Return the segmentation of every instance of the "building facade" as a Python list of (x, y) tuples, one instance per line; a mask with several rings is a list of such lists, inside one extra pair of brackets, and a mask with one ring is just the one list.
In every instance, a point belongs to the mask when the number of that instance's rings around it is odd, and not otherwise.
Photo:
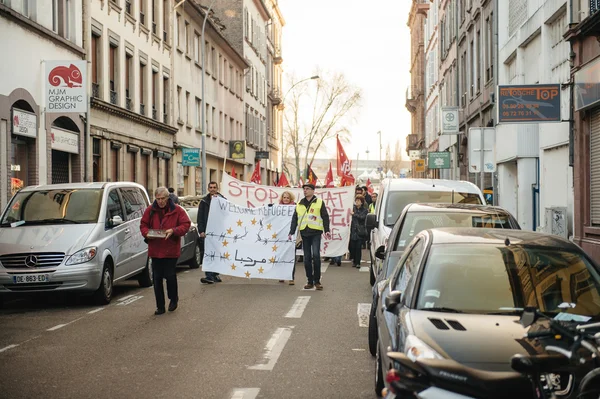
[(90, 79), (91, 83), (91, 168), (93, 181), (135, 181), (145, 186), (151, 197), (158, 186), (173, 186), (173, 157), (174, 139), (177, 129), (173, 125), (173, 106), (171, 57), (173, 45), (172, 0), (90, 0), (89, 28), (85, 33), (85, 47), (91, 67)]
[(573, 8), (569, 14), (569, 29), (565, 36), (572, 44), (571, 63), (571, 81), (573, 92), (573, 104), (571, 140), (570, 160), (573, 166), (574, 192), (574, 226), (573, 231), (574, 241), (579, 245), (596, 261), (600, 262), (600, 91), (599, 87), (600, 77), (600, 47), (597, 40), (600, 35), (600, 3), (596, 1), (573, 1)]
[[(47, 112), (45, 94), (46, 84), (46, 62), (51, 61), (82, 61), (85, 53), (83, 47), (82, 0), (33, 1), (29, 0), (0, 0), (0, 47), (5, 61), (0, 64), (0, 119), (0, 205), (4, 206), (16, 190), (29, 185), (85, 181), (85, 113), (63, 112), (59, 113)], [(53, 139), (54, 135), (67, 135), (73, 141), (70, 149), (59, 148)]]
[[(427, 0), (413, 0), (407, 24), (409, 26), (411, 34), (411, 63), (410, 68), (411, 80), (411, 84), (406, 93), (406, 101), (405, 105), (411, 114), (411, 131), (407, 136), (406, 149), (408, 155), (412, 151), (424, 152), (425, 146), (425, 66), (424, 33), (425, 20), (431, 3)], [(416, 172), (414, 161), (411, 164), (412, 177), (420, 177), (425, 174), (422, 172)]]
[[(248, 65), (242, 55), (236, 51), (222, 34), (223, 27), (217, 19), (208, 19), (205, 26), (204, 39), (204, 70), (202, 64), (202, 27), (206, 11), (195, 1), (187, 1), (177, 9), (174, 16), (175, 36), (174, 68), (175, 74), (173, 91), (175, 116), (178, 128), (175, 144), (175, 165), (173, 178), (177, 183), (178, 195), (195, 195), (203, 192), (201, 167), (187, 166), (183, 165), (183, 152), (185, 148), (202, 148), (202, 111), (204, 111), (206, 135), (205, 135), (207, 179), (205, 186), (211, 181), (220, 181), (223, 167), (226, 160), (226, 171), (234, 170), (239, 179), (244, 179), (244, 168), (250, 164), (245, 158), (240, 158), (230, 153), (230, 142), (245, 141), (244, 108), (244, 72)], [(204, 99), (202, 95), (202, 74), (204, 73)]]
[[(272, 19), (264, 0), (220, 0), (215, 2), (213, 6), (216, 15), (227, 28), (223, 32), (224, 37), (230, 42), (234, 49), (244, 56), (249, 67), (245, 70), (245, 90), (244, 94), (246, 155), (245, 159), (248, 165), (244, 171), (244, 175), (250, 176), (254, 170), (257, 156), (259, 152), (268, 152), (267, 129), (267, 104), (268, 100), (267, 81), (267, 23)], [(270, 170), (274, 171), (275, 163), (271, 163), (271, 153), (268, 159), (260, 159), (261, 179), (263, 184), (270, 184), (271, 175)], [(202, 5), (207, 6), (208, 1), (202, 0)]]
[(572, 234), (573, 207), (573, 187), (572, 170), (569, 164), (570, 97), (569, 74), (569, 43), (563, 37), (568, 28), (568, 1), (547, 0), (543, 1), (510, 0), (509, 7), (501, 7), (498, 11), (498, 25), (499, 85), (561, 84), (561, 123), (504, 123), (496, 125), (496, 155), (499, 197), (497, 202), (514, 214), (523, 229), (536, 230), (540, 229), (550, 233), (560, 233), (552, 230), (552, 218), (546, 220), (546, 215), (554, 209), (564, 209), (567, 222), (562, 233), (566, 238)]
[[(440, 130), (439, 116), (440, 112), (439, 89), (440, 66), (439, 29), (439, 13), (441, 0), (432, 0), (424, 26), (425, 74), (424, 99), (425, 99), (425, 126), (424, 147), (426, 151), (422, 155), (426, 160), (428, 152), (438, 151), (439, 147), (439, 142), (438, 138)], [(437, 175), (437, 170), (426, 170), (425, 176), (435, 178)]]

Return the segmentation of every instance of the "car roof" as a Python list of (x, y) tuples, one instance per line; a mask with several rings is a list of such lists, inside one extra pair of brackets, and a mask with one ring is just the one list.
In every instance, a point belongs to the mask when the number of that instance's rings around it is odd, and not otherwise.
[(131, 187), (133, 186), (141, 188), (145, 190), (143, 186), (137, 183), (131, 182), (83, 182), (81, 183), (75, 183), (53, 184), (46, 185), (28, 186), (22, 189), (21, 191), (32, 191), (49, 190), (72, 189), (101, 189), (113, 187)]
[(464, 192), (481, 193), (481, 190), (473, 183), (466, 181), (461, 181), (441, 179), (421, 179), (399, 178), (397, 179), (388, 179), (384, 180), (387, 185), (389, 191), (406, 190), (435, 191), (447, 191), (454, 190)]
[(448, 203), (412, 203), (407, 206), (407, 212), (422, 212), (447, 213), (450, 211), (457, 213), (480, 213), (484, 214), (495, 213), (506, 215), (510, 215), (506, 209), (496, 206), (476, 204)]
[(537, 232), (523, 230), (488, 228), (474, 228), (455, 227), (451, 228), (435, 228), (422, 232), (430, 236), (432, 245), (441, 244), (477, 244), (506, 245), (508, 240), (508, 245), (513, 244), (525, 245), (546, 246), (564, 249), (579, 249), (576, 245), (560, 236)]

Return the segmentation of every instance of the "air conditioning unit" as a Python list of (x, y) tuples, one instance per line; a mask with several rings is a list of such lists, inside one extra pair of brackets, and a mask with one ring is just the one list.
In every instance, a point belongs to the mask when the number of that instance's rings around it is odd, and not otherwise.
[(546, 233), (560, 236), (564, 238), (568, 238), (567, 215), (567, 207), (551, 207), (545, 209), (545, 229)]

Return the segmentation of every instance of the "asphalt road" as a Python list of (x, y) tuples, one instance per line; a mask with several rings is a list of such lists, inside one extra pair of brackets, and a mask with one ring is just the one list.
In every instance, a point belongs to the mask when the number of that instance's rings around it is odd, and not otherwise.
[(203, 271), (180, 268), (178, 275), (180, 298), (178, 310), (158, 316), (154, 316), (155, 304), (152, 288), (142, 289), (133, 280), (117, 285), (112, 303), (104, 307), (93, 306), (87, 300), (65, 295), (42, 296), (8, 300), (0, 311), (0, 398), (221, 398), (226, 399), (283, 398), (374, 398), (374, 361), (368, 351), (366, 321), (371, 300), (371, 289), (366, 266), (360, 271), (343, 261), (342, 267), (323, 265), (323, 291), (303, 290), (305, 280), (303, 266), (297, 267), (296, 286), (265, 280), (247, 280), (223, 276), (223, 283), (202, 286), (199, 281)]

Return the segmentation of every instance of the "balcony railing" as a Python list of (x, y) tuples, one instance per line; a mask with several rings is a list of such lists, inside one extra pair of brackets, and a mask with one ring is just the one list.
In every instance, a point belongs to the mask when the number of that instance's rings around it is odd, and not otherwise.
[(600, 0), (589, 0), (590, 10), (590, 15), (595, 13), (600, 10)]
[(145, 25), (145, 14), (142, 12), (140, 12), (140, 23), (141, 25)]
[(131, 111), (133, 110), (133, 103), (131, 98), (126, 97), (126, 108)]
[(145, 104), (141, 103), (140, 106), (140, 114), (145, 116), (146, 112), (145, 114)]
[(153, 34), (157, 34), (157, 25), (154, 21), (152, 24), (152, 32)]
[(166, 42), (168, 37), (167, 36), (167, 31), (163, 31), (163, 41), (164, 41)]
[(407, 150), (413, 150), (417, 149), (418, 139), (418, 135), (416, 134), (408, 134), (406, 138), (406, 146)]
[(152, 119), (157, 120), (158, 120), (158, 113), (156, 108), (154, 106), (152, 109)]
[(274, 51), (274, 57), (273, 61), (275, 64), (279, 64), (282, 63), (283, 59), (282, 58), (282, 52), (281, 47), (280, 45), (276, 45)]
[(110, 93), (110, 100), (111, 104), (117, 105), (118, 101), (118, 93), (114, 91), (111, 90)]
[(92, 83), (92, 97), (99, 98), (100, 98), (100, 87), (98, 83)]
[(163, 115), (163, 123), (168, 124), (168, 115), (169, 114), (165, 113)]
[(282, 101), (282, 97), (281, 92), (279, 88), (272, 88), (268, 93), (268, 95), (274, 105), (279, 105)]

